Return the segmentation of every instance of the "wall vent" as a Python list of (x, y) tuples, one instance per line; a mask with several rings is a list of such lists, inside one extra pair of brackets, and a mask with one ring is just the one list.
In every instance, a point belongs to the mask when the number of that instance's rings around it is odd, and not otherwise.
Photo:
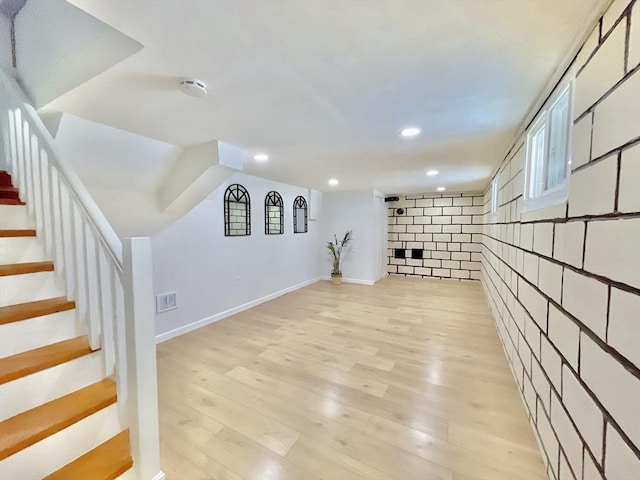
[(423, 259), (423, 253), (424, 253), (422, 249), (411, 249), (411, 258), (414, 259)]
[(162, 313), (167, 311), (172, 310), (177, 308), (177, 292), (173, 291), (175, 292), (170, 292), (161, 294), (156, 296), (156, 313)]
[(394, 250), (394, 258), (401, 259), (405, 259), (406, 257), (406, 249), (396, 248)]

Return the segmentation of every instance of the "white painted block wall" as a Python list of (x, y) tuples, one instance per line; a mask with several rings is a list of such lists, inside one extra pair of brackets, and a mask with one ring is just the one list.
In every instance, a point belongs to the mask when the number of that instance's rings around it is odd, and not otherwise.
[[(482, 255), (482, 279), (500, 335), (534, 427), (543, 447), (543, 455), (550, 479), (601, 480), (636, 480), (640, 478), (640, 33), (640, 1), (616, 0), (605, 14), (576, 59), (574, 130), (568, 204), (522, 215), (522, 188), (524, 168), (524, 137), (519, 139), (499, 170), (500, 206), (497, 220), (485, 215)], [(486, 192), (485, 205), (490, 205), (490, 192)]]
[[(463, 280), (480, 280), (480, 258), (482, 225), (485, 206), (482, 194), (431, 194), (402, 196), (399, 201), (387, 203), (388, 234), (387, 267), (388, 273), (409, 276), (448, 278)], [(411, 259), (412, 249), (422, 250), (423, 259)], [(395, 258), (395, 249), (405, 249), (406, 259)], [(402, 215), (397, 213), (398, 208), (404, 208)]]

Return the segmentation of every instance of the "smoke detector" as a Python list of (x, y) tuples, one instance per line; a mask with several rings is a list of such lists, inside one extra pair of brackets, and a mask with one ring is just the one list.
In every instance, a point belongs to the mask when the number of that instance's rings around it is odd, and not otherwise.
[(179, 87), (181, 92), (187, 95), (195, 97), (203, 97), (207, 95), (207, 86), (203, 81), (195, 79), (184, 79), (180, 81)]

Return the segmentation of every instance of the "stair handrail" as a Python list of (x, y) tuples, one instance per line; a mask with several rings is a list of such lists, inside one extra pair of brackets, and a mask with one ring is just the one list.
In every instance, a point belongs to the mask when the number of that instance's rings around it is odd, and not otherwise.
[(123, 266), (122, 242), (107, 219), (75, 172), (65, 162), (58, 160), (63, 157), (58, 152), (52, 135), (46, 128), (36, 111), (15, 79), (0, 67), (0, 82), (12, 96), (20, 101), (20, 109), (27, 114), (31, 121), (30, 126), (36, 129), (40, 139), (45, 142), (45, 146), (51, 153), (49, 161), (55, 164), (59, 173), (64, 179), (67, 185), (76, 198), (79, 204), (83, 209), (94, 229), (121, 271)]

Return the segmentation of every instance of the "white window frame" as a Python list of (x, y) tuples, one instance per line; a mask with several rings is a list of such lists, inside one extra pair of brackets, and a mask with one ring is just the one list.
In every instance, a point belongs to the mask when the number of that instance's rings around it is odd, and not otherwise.
[[(533, 123), (527, 133), (526, 144), (526, 167), (524, 193), (523, 212), (527, 212), (566, 203), (568, 198), (568, 184), (570, 175), (573, 122), (573, 98), (574, 94), (573, 79), (571, 79), (549, 100), (548, 106), (543, 109)], [(567, 125), (566, 146), (565, 144), (566, 156), (564, 166), (565, 177), (563, 182), (549, 189), (534, 191), (536, 187), (533, 182), (545, 181), (549, 159), (549, 148), (551, 136), (551, 129), (550, 113), (566, 92), (568, 92)], [(533, 140), (538, 132), (544, 127), (545, 131), (543, 161), (543, 165), (536, 165), (532, 157), (534, 150)], [(534, 168), (541, 169), (537, 172), (533, 172)]]
[(498, 189), (499, 183), (499, 174), (497, 174), (492, 181), (491, 186), (491, 214), (492, 218), (497, 217), (498, 213), (499, 205), (498, 201), (499, 187)]

